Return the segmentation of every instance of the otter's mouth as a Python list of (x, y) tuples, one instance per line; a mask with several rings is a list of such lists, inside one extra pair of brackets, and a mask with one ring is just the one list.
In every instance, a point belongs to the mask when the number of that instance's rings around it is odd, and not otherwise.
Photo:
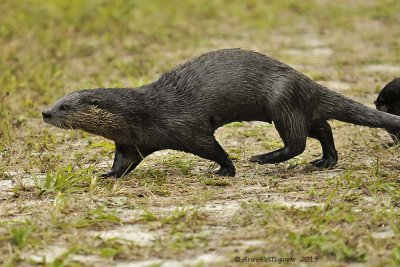
[(387, 106), (385, 105), (376, 104), (376, 108), (379, 110), (384, 112), (388, 112)]
[(44, 118), (43, 117), (43, 121), (48, 124), (53, 125), (52, 121), (50, 119)]
[(51, 119), (44, 119), (44, 123), (45, 121), (46, 123), (58, 128), (63, 129), (74, 129), (71, 126), (67, 125), (64, 124)]
[(47, 118), (43, 117), (43, 121), (46, 123), (59, 128), (64, 128), (60, 126), (62, 125), (58, 125), (53, 119), (49, 118)]
[(59, 120), (55, 119), (55, 116), (49, 111), (47, 110), (42, 112), (43, 121), (48, 124), (49, 124), (58, 128), (67, 129), (71, 129), (71, 127), (60, 122)]

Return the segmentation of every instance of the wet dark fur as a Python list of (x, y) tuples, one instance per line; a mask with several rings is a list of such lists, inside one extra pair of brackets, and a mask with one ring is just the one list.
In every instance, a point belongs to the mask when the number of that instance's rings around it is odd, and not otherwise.
[(98, 89), (78, 91), (66, 96), (58, 101), (52, 108), (42, 113), (45, 121), (53, 125), (64, 128), (76, 128), (100, 135), (115, 141), (116, 146), (114, 163), (111, 169), (105, 176), (122, 176), (133, 170), (147, 155), (162, 149), (173, 149), (188, 152), (216, 162), (221, 166), (217, 174), (232, 176), (236, 173), (234, 165), (213, 135), (218, 127), (233, 121), (258, 121), (273, 122), (284, 143), (284, 147), (272, 152), (251, 157), (251, 161), (261, 163), (276, 163), (288, 160), (302, 153), (306, 146), (307, 136), (320, 141), (323, 153), (322, 158), (313, 162), (317, 167), (333, 167), (338, 159), (330, 126), (326, 120), (335, 119), (350, 123), (372, 127), (388, 128), (400, 126), (400, 117), (372, 109), (342, 96), (316, 83), (287, 65), (276, 60), (255, 52), (238, 49), (226, 49), (208, 53), (189, 61), (162, 75), (157, 81), (136, 89)]
[[(400, 78), (396, 78), (390, 82), (381, 90), (375, 103), (377, 109), (388, 113), (396, 115), (400, 115)], [(400, 128), (393, 128), (391, 129), (387, 129), (393, 140), (393, 143), (389, 143), (384, 145), (391, 147), (391, 146), (399, 144), (400, 136)]]

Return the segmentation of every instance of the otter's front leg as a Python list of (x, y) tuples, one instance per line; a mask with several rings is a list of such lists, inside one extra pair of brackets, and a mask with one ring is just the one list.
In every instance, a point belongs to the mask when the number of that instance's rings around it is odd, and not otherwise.
[(133, 146), (126, 145), (116, 144), (115, 148), (115, 152), (114, 161), (111, 170), (106, 173), (102, 174), (101, 177), (109, 177), (113, 176), (117, 178), (127, 175), (130, 172), (143, 160), (143, 158), (149, 154), (144, 151), (140, 151), (137, 147)]

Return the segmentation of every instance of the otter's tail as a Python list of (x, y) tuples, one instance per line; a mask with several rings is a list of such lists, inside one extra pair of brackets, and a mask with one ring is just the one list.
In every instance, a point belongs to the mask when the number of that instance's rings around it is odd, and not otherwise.
[(324, 108), (326, 108), (322, 112), (326, 115), (327, 119), (333, 119), (358, 125), (370, 127), (375, 128), (396, 129), (400, 129), (400, 116), (394, 115), (370, 108), (360, 103), (356, 102), (337, 93), (326, 89), (327, 93), (326, 92), (321, 100)]

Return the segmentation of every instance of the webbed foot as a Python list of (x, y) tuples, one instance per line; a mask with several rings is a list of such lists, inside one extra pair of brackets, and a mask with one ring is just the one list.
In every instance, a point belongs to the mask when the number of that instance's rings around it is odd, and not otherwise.
[(318, 168), (325, 169), (329, 169), (335, 166), (337, 162), (337, 159), (331, 158), (322, 158), (311, 162), (311, 164)]
[(224, 176), (235, 176), (235, 168), (227, 168), (221, 167), (216, 173), (217, 175)]

